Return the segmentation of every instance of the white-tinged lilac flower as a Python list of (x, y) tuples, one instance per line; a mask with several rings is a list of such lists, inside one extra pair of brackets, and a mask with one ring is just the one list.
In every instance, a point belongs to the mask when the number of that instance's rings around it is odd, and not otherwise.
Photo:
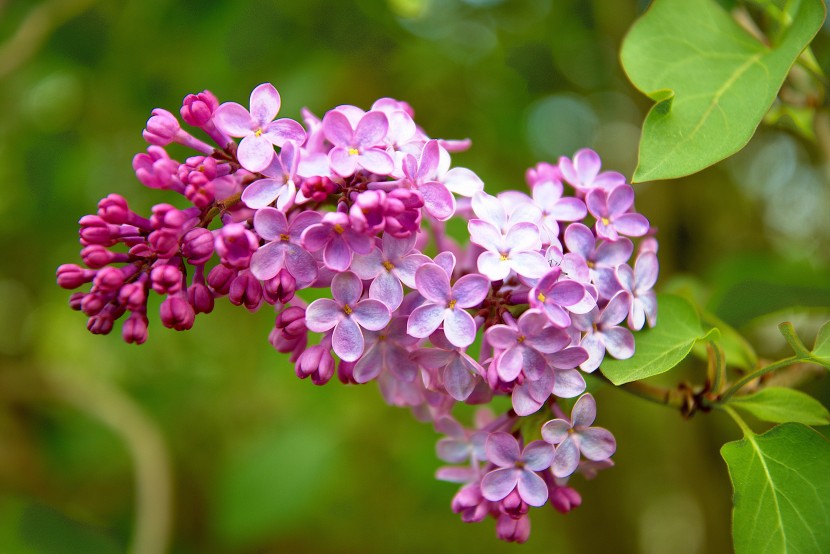
[(307, 287), (314, 282), (318, 274), (317, 262), (310, 253), (303, 248), (301, 238), (305, 229), (320, 222), (322, 216), (316, 212), (305, 211), (298, 214), (289, 222), (284, 213), (274, 208), (269, 207), (258, 210), (254, 217), (254, 228), (258, 235), (268, 242), (257, 250), (252, 256), (250, 267), (254, 276), (262, 282), (275, 277), (284, 267), (296, 281), (296, 288), (301, 289)]
[(601, 161), (597, 153), (590, 149), (581, 149), (575, 153), (573, 160), (566, 157), (559, 157), (559, 169), (565, 181), (572, 185), (576, 191), (584, 195), (594, 188), (609, 189), (626, 182), (625, 176), (617, 172), (604, 172), (600, 173)]
[(479, 271), (493, 281), (505, 279), (509, 275), (511, 270), (521, 276), (533, 279), (542, 277), (550, 268), (543, 255), (538, 252), (542, 245), (537, 225), (529, 222), (521, 222), (509, 227), (506, 234), (502, 234), (496, 226), (489, 222), (479, 219), (475, 219), (467, 223), (471, 241), (483, 247), (487, 250), (479, 255), (477, 263)]
[(490, 195), (485, 192), (481, 191), (473, 195), (471, 201), (471, 207), (478, 218), (492, 224), (503, 234), (512, 226), (521, 222), (530, 222), (535, 224), (540, 218), (540, 208), (534, 205), (530, 198), (526, 195), (518, 192), (508, 193), (503, 193), (496, 197)]
[(462, 277), (451, 287), (448, 274), (443, 268), (433, 263), (423, 264), (416, 272), (415, 277), (416, 290), (426, 299), (425, 303), (414, 310), (409, 316), (407, 332), (414, 337), (425, 338), (432, 334), (443, 323), (445, 337), (456, 347), (466, 347), (475, 340), (476, 325), (471, 315), (464, 308), (471, 308), (481, 303), (486, 297), (490, 289), (490, 282), (486, 277), (476, 274), (469, 274)]
[(652, 327), (656, 324), (657, 310), (657, 300), (653, 287), (657, 280), (659, 269), (657, 257), (653, 252), (645, 251), (638, 256), (633, 269), (626, 264), (618, 266), (616, 271), (618, 279), (624, 290), (630, 293), (632, 300), (628, 318), (628, 324), (631, 329), (636, 330), (642, 329), (646, 321)]
[(376, 247), (368, 254), (355, 256), (352, 262), (351, 268), (362, 280), (372, 280), (369, 290), (369, 297), (382, 301), (390, 310), (394, 311), (400, 306), (403, 299), (403, 285), (416, 289), (415, 276), (416, 270), (422, 265), (431, 261), (428, 257), (413, 249), (418, 235), (413, 234), (406, 238), (397, 238), (384, 232), (380, 248)]
[(333, 328), (332, 347), (335, 353), (344, 361), (356, 361), (364, 353), (364, 339), (361, 327), (373, 331), (381, 330), (389, 323), (391, 315), (387, 307), (382, 303), (373, 299), (360, 300), (363, 292), (363, 285), (359, 277), (351, 271), (336, 274), (332, 281), (331, 288), (333, 299), (324, 298), (316, 300), (310, 304), (306, 311), (306, 325), (312, 332), (325, 332)]
[(570, 420), (558, 418), (545, 423), (542, 428), (542, 437), (546, 442), (557, 446), (551, 467), (554, 475), (559, 478), (564, 478), (574, 473), (579, 465), (580, 453), (589, 460), (600, 461), (610, 458), (616, 450), (616, 442), (612, 434), (604, 428), (591, 426), (596, 418), (596, 403), (591, 393), (586, 393), (577, 400), (573, 407)]
[(551, 395), (555, 382), (555, 376), (551, 367), (546, 363), (543, 369), (537, 374), (535, 379), (525, 378), (521, 384), (514, 386), (511, 395), (511, 400), (513, 408), (517, 415), (522, 416), (526, 416), (536, 412), (541, 408)]
[(354, 380), (358, 383), (365, 383), (378, 377), (382, 371), (391, 372), (397, 379), (407, 382), (413, 382), (418, 374), (418, 364), (410, 357), (410, 348), (417, 343), (419, 339), (409, 336), (406, 332), (406, 317), (392, 317), (388, 324), (382, 329), (377, 331), (364, 330), (364, 336), (366, 348), (364, 353), (357, 362), (353, 371)]
[(560, 328), (567, 328), (570, 324), (570, 318), (568, 310), (578, 313), (588, 313), (596, 304), (588, 294), (586, 302), (586, 289), (582, 284), (574, 280), (569, 279), (559, 280), (562, 272), (559, 267), (552, 267), (528, 293), (528, 301), (531, 307), (542, 311), (552, 324)]
[(530, 380), (537, 380), (548, 365), (544, 355), (560, 351), (570, 344), (570, 338), (564, 330), (550, 326), (548, 319), (544, 313), (532, 309), (524, 312), (517, 321), (507, 320), (506, 324), (493, 325), (485, 333), (488, 343), (501, 351), (496, 360), (496, 369), (500, 379), (505, 382), (514, 381), (523, 371)]
[(340, 211), (326, 213), (320, 223), (308, 227), (302, 235), (302, 243), (311, 253), (323, 249), (323, 260), (326, 266), (334, 271), (344, 271), (349, 268), (353, 258), (353, 253), (364, 254), (371, 252), (372, 246), (371, 238), (358, 232), (351, 228), (350, 220), (348, 215)]
[[(616, 267), (627, 262), (630, 258), (633, 251), (633, 243), (623, 236), (614, 241), (599, 240), (588, 227), (580, 223), (573, 223), (566, 228), (564, 235), (564, 241), (569, 253), (577, 254), (582, 258), (589, 269), (590, 279), (596, 287), (601, 299), (609, 299), (622, 289), (615, 273)], [(576, 267), (572, 267), (571, 270), (582, 271)]]
[(506, 497), (517, 487), (521, 499), (529, 505), (538, 507), (544, 505), (548, 497), (548, 488), (545, 482), (536, 472), (549, 468), (554, 457), (553, 447), (544, 441), (532, 441), (521, 452), (517, 439), (508, 433), (499, 432), (489, 435), (485, 448), (488, 460), (500, 468), (489, 472), (483, 478), (481, 484), (482, 495), (489, 501), (499, 501)]
[(237, 156), (240, 163), (244, 168), (252, 172), (257, 172), (267, 167), (274, 156), (274, 146), (281, 147), (289, 140), (301, 145), (306, 140), (306, 133), (300, 124), (293, 120), (285, 118), (274, 121), (280, 109), (281, 101), (278, 91), (268, 82), (255, 87), (250, 96), (250, 112), (238, 103), (226, 102), (218, 107), (213, 116), (214, 123), (221, 132), (233, 137), (243, 137), (238, 146)]
[(587, 210), (597, 219), (595, 227), (598, 237), (607, 239), (614, 242), (622, 235), (637, 237), (645, 235), (649, 230), (649, 222), (642, 214), (629, 212), (634, 203), (634, 189), (630, 186), (624, 183), (609, 190), (597, 188), (591, 190), (586, 197)]
[(484, 370), (479, 363), (465, 352), (466, 344), (462, 347), (457, 347), (449, 342), (441, 333), (435, 333), (430, 336), (431, 347), (417, 350), (414, 357), (418, 363), (430, 372), (425, 378), (426, 386), (432, 390), (444, 391), (456, 400), (461, 401), (467, 400), (481, 381)]
[(284, 144), (279, 155), (274, 157), (270, 163), (262, 172), (268, 178), (255, 181), (246, 187), (241, 196), (241, 200), (249, 207), (253, 209), (261, 209), (275, 202), (277, 209), (284, 211), (293, 204), (296, 196), (296, 186), (294, 179), (300, 157), (300, 151), (291, 140)]
[(618, 325), (628, 316), (631, 302), (631, 297), (629, 293), (622, 291), (613, 297), (601, 311), (597, 307), (587, 314), (573, 314), (572, 319), (576, 328), (587, 332), (579, 345), (589, 353), (589, 358), (579, 366), (586, 372), (592, 372), (599, 367), (605, 355), (606, 351), (617, 359), (627, 359), (634, 355), (635, 342), (631, 331)]
[(532, 192), (534, 204), (541, 210), (541, 217), (538, 223), (541, 233), (543, 244), (550, 244), (558, 242), (559, 228), (559, 221), (576, 221), (581, 220), (587, 215), (587, 209), (584, 202), (578, 198), (572, 197), (563, 197), (564, 188), (560, 181), (544, 181), (535, 185)]
[(346, 115), (340, 109), (330, 111), (324, 116), (322, 124), (326, 139), (334, 145), (328, 155), (332, 170), (341, 177), (350, 177), (360, 168), (379, 175), (390, 175), (394, 169), (394, 164), (392, 159), (383, 148), (383, 142), (389, 127), (387, 116), (382, 111), (371, 111), (364, 114), (354, 128)]

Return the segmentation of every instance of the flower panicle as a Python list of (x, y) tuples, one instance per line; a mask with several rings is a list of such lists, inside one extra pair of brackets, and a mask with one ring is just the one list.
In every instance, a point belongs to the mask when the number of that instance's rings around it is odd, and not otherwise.
[[(143, 134), (149, 148), (132, 159), (136, 178), (145, 186), (177, 193), (177, 204), (157, 203), (146, 217), (134, 212), (123, 197), (113, 193), (99, 202), (97, 212), (79, 219), (82, 264), (64, 264), (57, 269), (57, 284), (73, 291), (69, 306), (85, 314), (90, 332), (107, 335), (121, 318), (122, 339), (139, 345), (148, 339), (148, 299), (152, 291), (162, 297), (158, 315), (165, 328), (190, 330), (197, 314), (210, 313), (220, 296), (253, 312), (269, 304), (277, 314), (268, 341), (294, 363), (296, 375), (323, 386), (336, 374), (343, 383), (377, 382), (387, 404), (407, 407), (446, 436), (438, 442), (439, 458), (457, 465), (440, 468), (438, 478), (463, 484), (451, 506), (466, 522), (495, 517), (498, 537), (523, 543), (530, 533), (529, 508), (549, 504), (562, 513), (579, 506), (582, 498), (567, 482), (576, 471), (590, 477), (609, 465), (616, 445), (610, 431), (591, 426), (597, 408), (582, 375), (597, 369), (606, 355), (621, 359), (634, 355), (634, 332), (656, 323), (657, 240), (648, 220), (634, 209), (634, 190), (620, 173), (602, 170), (598, 153), (585, 149), (554, 164), (543, 161), (526, 172), (526, 191), (484, 192), (484, 182), (468, 168), (452, 167), (451, 154), (469, 147), (469, 142), (431, 138), (415, 122), (411, 105), (385, 97), (366, 110), (344, 104), (319, 117), (304, 109), (302, 121), (278, 117), (282, 99), (275, 87), (267, 82), (253, 89), (247, 108), (234, 102), (221, 103), (209, 90), (185, 96), (180, 112), (184, 127), (171, 111), (154, 109)], [(495, 396), (510, 395), (513, 408), (498, 418), (485, 418), (467, 430), (451, 416), (456, 403), (486, 404)], [(524, 440), (519, 421), (547, 412), (553, 415), (534, 440)], [(460, 244), (446, 233), (446, 221), (455, 216), (467, 222), (469, 244)], [(175, 142), (195, 152), (182, 162), (172, 159), (165, 147)], [(330, 295), (307, 304), (297, 292), (311, 287), (328, 290)], [(558, 406), (561, 399), (578, 398), (569, 419)]]

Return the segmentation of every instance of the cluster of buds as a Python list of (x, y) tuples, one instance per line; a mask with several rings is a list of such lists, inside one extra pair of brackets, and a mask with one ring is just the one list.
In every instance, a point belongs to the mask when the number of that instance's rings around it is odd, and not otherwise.
[[(192, 136), (169, 111), (155, 109), (143, 134), (151, 146), (132, 161), (138, 179), (148, 187), (173, 191), (184, 197), (188, 207), (156, 204), (149, 219), (132, 212), (123, 198), (112, 194), (99, 203), (97, 214), (80, 218), (83, 265), (66, 264), (57, 269), (58, 284), (68, 289), (92, 286), (71, 296), (70, 306), (87, 314), (89, 331), (106, 334), (127, 313), (121, 332), (127, 342), (142, 343), (147, 339), (147, 299), (151, 289), (163, 297), (159, 315), (164, 326), (184, 331), (222, 295), (254, 312), (265, 304), (275, 307), (276, 319), (268, 340), (277, 350), (289, 354), (297, 375), (322, 386), (336, 374), (344, 384), (377, 381), (386, 403), (407, 407), (446, 436), (438, 442), (438, 456), (455, 465), (438, 470), (438, 478), (463, 484), (452, 505), (465, 522), (496, 517), (499, 538), (522, 542), (529, 537), (528, 507), (549, 504), (564, 513), (582, 502), (567, 480), (577, 471), (590, 478), (611, 463), (616, 441), (606, 429), (592, 427), (597, 408), (581, 373), (597, 370), (606, 355), (621, 359), (634, 355), (633, 332), (656, 320), (657, 244), (647, 219), (633, 209), (634, 190), (620, 173), (604, 171), (597, 153), (585, 149), (555, 164), (541, 163), (526, 172), (528, 192), (511, 191), (489, 196), (480, 178), (467, 168), (451, 167), (451, 154), (469, 148), (469, 141), (432, 139), (414, 122), (410, 105), (388, 98), (376, 101), (369, 111), (345, 104), (319, 118), (304, 109), (302, 122), (277, 118), (281, 97), (270, 83), (253, 90), (249, 109), (232, 102), (222, 104), (208, 91), (186, 97), (180, 113), (185, 123), (202, 131), (216, 146)], [(509, 394), (513, 408), (501, 416), (479, 416), (474, 426), (465, 429), (451, 414), (456, 403), (481, 404)], [(446, 233), (446, 221), (455, 216), (467, 222), (469, 243), (460, 244)], [(175, 142), (198, 153), (182, 162), (171, 159), (164, 147)], [(297, 292), (309, 288), (328, 289), (331, 294), (307, 304)], [(578, 397), (568, 418), (561, 407)], [(541, 441), (522, 436), (534, 427)], [(309, 333), (318, 334), (317, 344), (309, 345)]]

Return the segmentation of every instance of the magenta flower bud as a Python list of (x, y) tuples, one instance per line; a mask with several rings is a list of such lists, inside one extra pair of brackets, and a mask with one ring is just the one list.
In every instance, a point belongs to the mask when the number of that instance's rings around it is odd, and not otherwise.
[(209, 206), (215, 199), (215, 188), (212, 181), (202, 180), (193, 180), (185, 186), (184, 196), (198, 208), (203, 209)]
[(334, 358), (329, 354), (322, 356), (320, 365), (315, 372), (312, 372), (310, 376), (312, 382), (316, 385), (321, 386), (325, 384), (334, 376), (335, 366)]
[(108, 299), (100, 294), (95, 292), (90, 292), (84, 296), (81, 302), (81, 311), (88, 316), (93, 316), (102, 311), (107, 304)]
[(179, 249), (179, 234), (170, 229), (160, 229), (149, 234), (148, 239), (148, 244), (159, 258), (170, 258), (176, 255)]
[(277, 303), (286, 304), (293, 298), (296, 290), (296, 279), (286, 269), (282, 269), (274, 278), (267, 280), (263, 283), (265, 293), (267, 300), (271, 303)]
[(153, 115), (148, 119), (145, 130), (142, 133), (145, 140), (152, 145), (165, 146), (174, 141), (181, 128), (179, 123), (173, 114), (163, 109), (157, 108), (152, 111)]
[(191, 180), (200, 178), (206, 181), (213, 180), (218, 176), (217, 169), (217, 163), (215, 159), (211, 157), (201, 156), (195, 156), (187, 159), (185, 163), (180, 165), (178, 169), (178, 176), (182, 182), (193, 182)]
[(80, 227), (79, 232), (80, 237), (83, 244), (99, 244), (105, 246), (111, 246), (115, 244), (120, 233), (120, 228), (116, 225), (109, 224), (99, 216), (93, 215), (86, 215), (79, 220)]
[(496, 531), (499, 539), (509, 542), (513, 542), (522, 543), (526, 542), (529, 537), (530, 531), (530, 519), (525, 515), (518, 519), (514, 519), (509, 516), (501, 514), (497, 522)]
[(292, 306), (285, 309), (276, 316), (275, 327), (281, 334), (287, 338), (294, 338), (306, 335), (308, 331), (305, 321), (305, 309), (296, 306)]
[(132, 165), (137, 177), (141, 183), (150, 188), (183, 191), (184, 187), (176, 175), (180, 164), (174, 160), (170, 159), (167, 153), (161, 146), (149, 146), (146, 153), (140, 153), (134, 156)]
[(203, 127), (210, 121), (216, 109), (219, 105), (218, 99), (210, 92), (206, 90), (197, 94), (189, 94), (184, 98), (180, 113), (183, 120), (189, 125), (196, 127)]
[(214, 295), (204, 283), (199, 282), (195, 282), (187, 289), (188, 301), (193, 308), (196, 314), (203, 313), (210, 313), (214, 307)]
[(323, 343), (309, 348), (300, 355), (295, 365), (295, 371), (298, 377), (302, 379), (311, 376), (314, 383), (318, 385), (324, 384), (333, 376), (334, 370), (334, 360), (330, 351), (329, 339), (324, 339)]
[(529, 510), (529, 505), (523, 501), (517, 489), (515, 489), (499, 502), (499, 507), (501, 512), (515, 519), (527, 514)]
[(116, 253), (112, 252), (103, 246), (97, 244), (93, 244), (84, 247), (81, 251), (81, 257), (87, 267), (94, 269), (100, 269), (112, 263), (128, 262), (130, 257), (127, 253)]
[(303, 196), (315, 202), (322, 202), (337, 190), (337, 185), (327, 177), (313, 176), (304, 180), (300, 187)]
[(229, 291), (231, 283), (236, 277), (237, 271), (224, 265), (217, 265), (211, 269), (207, 277), (207, 283), (214, 292), (219, 295), (227, 295)]
[(85, 269), (75, 264), (62, 264), (56, 271), (57, 282), (60, 287), (71, 290), (79, 287), (86, 283), (90, 282), (95, 278), (97, 271), (90, 269)]
[(262, 287), (260, 283), (248, 270), (239, 273), (237, 277), (232, 281), (228, 293), (228, 297), (231, 302), (236, 305), (244, 305), (251, 312), (258, 310), (263, 301)]
[(182, 288), (182, 284), (184, 277), (179, 267), (169, 264), (155, 266), (150, 273), (151, 282), (153, 290), (161, 295), (165, 295), (174, 293), (178, 291)]
[(128, 223), (130, 218), (130, 211), (127, 202), (122, 196), (115, 194), (110, 194), (98, 202), (98, 216), (108, 223), (118, 225)]
[(180, 210), (169, 204), (158, 204), (152, 207), (153, 214), (150, 221), (155, 229), (160, 229), (164, 228), (174, 230), (180, 230), (187, 226), (190, 222), (198, 217), (198, 209), (194, 212), (192, 208), (187, 210)]
[(382, 231), (385, 223), (384, 218), (386, 207), (386, 193), (380, 190), (369, 190), (359, 193), (349, 212), (349, 217), (352, 227), (357, 231), (361, 233), (374, 235)]
[[(145, 286), (145, 281), (125, 284), (119, 291), (118, 298), (119, 303), (124, 306), (127, 310), (134, 311), (140, 311), (146, 309), (147, 293)], [(146, 274), (141, 277), (147, 278)]]
[(216, 235), (215, 240), (215, 249), (221, 260), (226, 265), (239, 269), (244, 269), (248, 267), (252, 256), (259, 246), (256, 236), (242, 224), (236, 223), (225, 225)]
[(102, 313), (91, 316), (87, 321), (87, 328), (91, 333), (105, 335), (110, 333), (112, 329), (114, 321), (110, 314)]
[(83, 298), (88, 294), (83, 292), (75, 292), (70, 296), (69, 303), (70, 309), (77, 311), (81, 311), (82, 307)]
[(470, 483), (461, 488), (453, 498), (451, 505), (452, 511), (461, 515), (463, 521), (468, 523), (481, 521), (488, 515), (488, 502), (482, 496), (480, 487), (478, 483)]
[(307, 344), (307, 335), (302, 335), (295, 338), (286, 338), (278, 329), (274, 328), (269, 335), (269, 342), (277, 351), (290, 354), (290, 361), (296, 362), (300, 355), (306, 350)]
[(143, 312), (135, 311), (125, 320), (122, 326), (122, 337), (125, 342), (133, 344), (142, 344), (146, 341), (148, 334), (148, 319)]
[(577, 491), (570, 487), (566, 486), (556, 486), (551, 487), (549, 500), (553, 508), (559, 512), (564, 514), (581, 505), (582, 501), (581, 497)]
[(160, 305), (160, 315), (162, 323), (165, 327), (171, 328), (180, 331), (192, 328), (195, 317), (195, 312), (189, 303), (181, 295), (173, 295), (166, 298)]
[(189, 262), (194, 265), (201, 265), (207, 262), (213, 254), (214, 250), (214, 238), (211, 231), (202, 227), (196, 227), (185, 234), (182, 239), (182, 253)]
[(133, 264), (119, 268), (108, 266), (99, 270), (94, 280), (94, 285), (102, 291), (109, 292), (115, 292), (133, 275), (138, 271), (138, 267)]
[(402, 189), (396, 189), (387, 194), (387, 209), (385, 221), (385, 231), (398, 238), (406, 238), (419, 230), (423, 213), (421, 209), (424, 205), (423, 197), (417, 191)]
[(339, 380), (344, 384), (358, 384), (358, 382), (354, 376), (354, 369), (357, 363), (358, 362), (349, 362), (341, 360), (337, 368), (337, 375)]

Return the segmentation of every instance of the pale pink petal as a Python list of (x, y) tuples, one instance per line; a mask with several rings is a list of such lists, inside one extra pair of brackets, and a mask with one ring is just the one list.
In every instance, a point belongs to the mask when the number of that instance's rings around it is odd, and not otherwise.
[(603, 428), (594, 427), (585, 430), (580, 433), (579, 444), (582, 454), (588, 459), (594, 461), (600, 461), (608, 458), (613, 455), (616, 449), (616, 441), (612, 434), (607, 430)]
[(394, 163), (391, 157), (383, 150), (371, 148), (363, 151), (357, 158), (358, 163), (365, 169), (370, 172), (380, 175), (390, 175), (394, 170)]
[(451, 291), (448, 277), (445, 271), (440, 267), (435, 264), (425, 264), (417, 270), (415, 277), (416, 288), (426, 299), (430, 301), (445, 307), (450, 300)]
[(553, 462), (551, 467), (554, 475), (559, 478), (564, 478), (570, 476), (578, 467), (580, 456), (579, 447), (570, 435), (556, 448)]
[(320, 250), (330, 241), (333, 232), (330, 226), (320, 223), (309, 226), (302, 234), (301, 241), (304, 247), (313, 252)]
[(326, 113), (322, 121), (323, 131), (327, 140), (332, 143), (335, 147), (343, 147), (347, 148), (352, 145), (353, 135), (353, 129), (347, 117), (339, 111), (333, 110)]
[(483, 191), (484, 183), (475, 173), (468, 169), (459, 167), (449, 170), (442, 179), (443, 184), (452, 192), (467, 197), (472, 197), (477, 193)]
[(504, 239), (504, 244), (508, 246), (511, 252), (516, 252), (534, 250), (540, 249), (542, 245), (538, 227), (534, 223), (526, 222), (520, 222), (510, 227)]
[(497, 361), (496, 366), (498, 375), (501, 380), (508, 383), (513, 381), (518, 377), (522, 370), (522, 350), (517, 345), (504, 351)]
[(454, 254), (450, 251), (445, 251), (438, 254), (433, 260), (435, 264), (439, 266), (444, 270), (448, 277), (448, 280), (452, 276), (456, 263), (456, 258)]
[[(583, 348), (576, 346), (578, 347), (569, 347), (557, 352), (547, 355), (548, 363), (553, 367), (557, 369), (572, 369), (578, 366), (588, 359), (588, 354)], [(558, 371), (556, 375), (560, 375)]]
[(373, 279), (386, 269), (383, 266), (383, 256), (379, 248), (375, 247), (370, 253), (354, 255), (350, 270), (357, 274), (363, 280)]
[(607, 193), (604, 189), (596, 188), (592, 188), (588, 193), (585, 199), (586, 205), (589, 212), (598, 219), (605, 217), (609, 217), (610, 215), (607, 203), (608, 202)]
[(496, 252), (506, 250), (504, 238), (498, 228), (490, 222), (479, 219), (474, 219), (468, 222), (468, 230), (470, 234), (470, 241), (479, 245), (488, 250)]
[(345, 315), (341, 307), (331, 299), (324, 298), (313, 301), (308, 307), (306, 311), (306, 325), (311, 331), (320, 333), (327, 331), (335, 326)]
[(631, 300), (631, 295), (624, 291), (615, 295), (609, 302), (603, 310), (597, 322), (599, 324), (606, 326), (615, 325), (623, 321), (627, 316), (629, 311)]
[(476, 380), (458, 356), (456, 356), (446, 367), (443, 374), (444, 386), (449, 395), (458, 401), (463, 401), (467, 399), (473, 391), (475, 387)]
[(472, 316), (465, 311), (460, 309), (453, 309), (448, 311), (444, 321), (444, 332), (447, 338), (454, 346), (462, 348), (468, 346), (474, 342), (476, 334), (476, 326)]
[(250, 208), (258, 210), (264, 208), (274, 202), (285, 187), (285, 183), (277, 179), (261, 179), (250, 184), (242, 193), (241, 198), (244, 203)]
[[(273, 208), (265, 208), (258, 210), (254, 216), (254, 228), (258, 235), (264, 239), (271, 241), (278, 240), (281, 234), (287, 233), (289, 227), (285, 215), (281, 212)], [(243, 192), (243, 201), (245, 196)]]
[(273, 278), (283, 267), (285, 259), (285, 245), (278, 242), (270, 242), (261, 247), (252, 255), (250, 263), (250, 268), (253, 275), (258, 279), (264, 281)]
[(396, 266), (392, 271), (401, 281), (405, 285), (413, 289), (416, 289), (415, 276), (418, 268), (425, 264), (430, 262), (429, 258), (421, 254), (412, 254), (396, 262)]
[(495, 197), (490, 195), (482, 191), (473, 195), (472, 200), (472, 207), (475, 214), (481, 219), (495, 225), (497, 229), (502, 229), (507, 222), (507, 216), (505, 209), (500, 200)]
[(353, 372), (354, 379), (359, 383), (366, 383), (376, 378), (380, 373), (382, 369), (382, 356), (379, 348), (376, 344), (362, 355), (355, 366)]
[(275, 154), (272, 144), (262, 136), (248, 135), (238, 145), (237, 156), (240, 164), (247, 170), (255, 173), (267, 167), (271, 162)]
[(535, 413), (540, 409), (543, 403), (538, 401), (531, 396), (527, 383), (522, 385), (514, 387), (511, 396), (512, 406), (517, 415), (523, 417)]
[(585, 204), (581, 199), (570, 197), (560, 199), (550, 213), (557, 221), (578, 221), (583, 219), (587, 214), (587, 209)]
[(519, 334), (516, 330), (506, 325), (499, 324), (491, 327), (486, 331), (486, 336), (489, 343), (493, 346), (500, 349), (505, 349), (516, 345)]
[(285, 264), (286, 269), (289, 271), (296, 281), (296, 286), (298, 290), (305, 288), (312, 284), (316, 279), (318, 275), (317, 263), (312, 255), (302, 248), (294, 244), (288, 244), (285, 248), (286, 253)]
[(572, 223), (566, 229), (564, 235), (564, 242), (568, 249), (573, 253), (578, 254), (584, 259), (589, 259), (594, 252), (596, 241), (594, 234), (588, 227), (580, 223)]
[[(370, 285), (369, 294), (370, 298), (378, 300), (385, 304), (390, 310), (394, 311), (400, 306), (403, 300), (403, 289), (400, 280), (390, 272), (383, 268)], [(351, 268), (354, 270), (354, 261)]]
[(597, 333), (589, 333), (582, 341), (580, 345), (588, 354), (588, 359), (579, 366), (582, 370), (590, 373), (597, 369), (603, 360), (605, 353), (605, 346)]
[(601, 161), (599, 156), (595, 151), (586, 148), (576, 152), (573, 159), (580, 182), (586, 184), (592, 183), (592, 182), (599, 172), (601, 165)]
[(572, 421), (575, 428), (587, 428), (595, 421), (596, 415), (596, 404), (595, 400), (591, 394), (587, 393), (579, 398), (573, 407), (571, 415)]
[(274, 119), (278, 113), (281, 105), (281, 101), (279, 93), (273, 85), (269, 83), (263, 83), (255, 88), (250, 95), (250, 106), (251, 117), (257, 122), (259, 126), (263, 126)]
[(358, 123), (354, 133), (353, 139), (355, 143), (361, 150), (370, 148), (381, 144), (387, 133), (389, 125), (386, 115), (380, 111), (370, 111), (363, 116)]
[(329, 153), (329, 160), (331, 168), (336, 174), (342, 177), (348, 177), (354, 174), (357, 168), (357, 156), (350, 154), (348, 150), (342, 147), (334, 147)]
[(334, 299), (344, 305), (350, 305), (353, 309), (359, 300), (363, 292), (363, 285), (360, 279), (355, 273), (349, 271), (335, 275), (331, 284), (331, 289)]
[(413, 337), (422, 338), (428, 337), (431, 334), (440, 326), (444, 319), (446, 310), (444, 307), (432, 304), (417, 307), (410, 315), (407, 324), (407, 333)]
[(538, 507), (543, 506), (547, 501), (549, 492), (548, 488), (544, 480), (538, 475), (531, 471), (525, 470), (520, 473), (518, 481), (518, 490), (520, 496), (528, 505)]
[(384, 303), (374, 299), (366, 299), (357, 303), (353, 308), (353, 312), (351, 316), (361, 327), (373, 331), (378, 331), (384, 328), (388, 324), (391, 317), (389, 309)]
[(544, 440), (548, 443), (555, 445), (562, 443), (567, 438), (572, 426), (569, 422), (562, 419), (555, 419), (547, 422), (542, 426), (541, 433)]
[(324, 262), (327, 267), (335, 271), (340, 272), (346, 271), (350, 266), (352, 258), (352, 252), (341, 236), (337, 235), (332, 238), (328, 243), (325, 248), (323, 256)]
[(420, 185), (419, 190), (424, 199), (424, 206), (428, 213), (440, 221), (448, 220), (455, 213), (456, 205), (455, 199), (451, 192), (442, 183), (436, 182), (428, 182)]
[(511, 434), (503, 432), (490, 433), (486, 441), (485, 449), (488, 460), (499, 467), (512, 467), (520, 458), (520, 451), (518, 442)]
[(657, 257), (653, 252), (645, 252), (638, 257), (635, 263), (634, 273), (635, 277), (633, 290), (640, 291), (645, 291), (652, 288), (656, 282), (659, 271), (659, 265)]
[(533, 471), (542, 471), (550, 467), (554, 454), (554, 450), (551, 445), (543, 441), (536, 440), (528, 444), (524, 449), (522, 453), (522, 459), (525, 463), (525, 467)]
[(622, 234), (629, 236), (637, 237), (645, 235), (650, 228), (648, 220), (641, 214), (637, 213), (626, 213), (615, 218), (613, 224), (617, 231)]
[(602, 332), (605, 347), (610, 355), (618, 359), (627, 359), (633, 356), (635, 349), (635, 342), (632, 333), (627, 329), (620, 327), (613, 327)]
[(552, 393), (561, 398), (572, 398), (577, 396), (585, 391), (587, 385), (581, 373), (575, 369), (568, 369), (564, 370), (557, 370)]
[(451, 463), (461, 463), (467, 461), (470, 455), (470, 444), (464, 441), (450, 438), (441, 438), (436, 445), (436, 453), (441, 460)]
[(518, 274), (531, 279), (540, 278), (550, 271), (550, 267), (542, 254), (535, 252), (519, 252), (511, 255), (508, 261), (510, 268)]
[(616, 216), (625, 213), (632, 205), (634, 201), (634, 191), (632, 187), (628, 185), (621, 185), (616, 187), (615, 187), (608, 193), (607, 200), (608, 213), (613, 216)]
[(249, 135), (257, 128), (257, 124), (252, 117), (248, 110), (239, 104), (232, 102), (227, 102), (220, 105), (214, 113), (213, 118), (214, 123), (218, 129), (227, 135), (234, 137), (243, 137)]
[(456, 300), (456, 306), (463, 308), (470, 308), (478, 305), (483, 302), (490, 290), (490, 281), (482, 275), (470, 274), (461, 277), (453, 286), (451, 290), (451, 297)]
[[(263, 130), (263, 136), (273, 144), (279, 147), (283, 147), (287, 142), (294, 142), (300, 144), (304, 143), (307, 137), (306, 133), (302, 126), (297, 122), (291, 119), (283, 118), (268, 124)], [(285, 169), (290, 171), (290, 168)]]
[(482, 496), (486, 499), (495, 502), (504, 498), (513, 491), (517, 484), (521, 470), (511, 467), (492, 471), (486, 474), (482, 480), (481, 485)]
[(355, 361), (359, 359), (363, 352), (364, 348), (364, 338), (359, 326), (349, 318), (345, 318), (338, 322), (334, 329), (332, 337), (332, 347), (335, 353), (344, 361)]
[(492, 281), (504, 280), (509, 275), (511, 266), (509, 260), (502, 260), (500, 255), (490, 251), (487, 251), (480, 254), (477, 261), (478, 271)]

